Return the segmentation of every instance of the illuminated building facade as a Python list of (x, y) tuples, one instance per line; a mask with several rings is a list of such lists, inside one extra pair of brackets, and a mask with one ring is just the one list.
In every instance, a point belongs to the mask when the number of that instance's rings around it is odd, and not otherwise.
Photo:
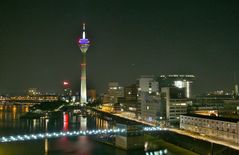
[(195, 78), (195, 76), (194, 75), (180, 74), (171, 74), (167, 75), (160, 75), (159, 80), (159, 84), (160, 88), (165, 87), (177, 88), (179, 92), (180, 89), (183, 93), (180, 93), (187, 98), (191, 98), (192, 95), (191, 90), (191, 85), (193, 82)]
[(164, 75), (156, 76), (152, 75), (150, 76), (144, 75), (139, 78), (137, 82), (137, 86), (138, 90), (137, 94), (137, 98), (141, 105), (141, 116), (143, 120), (154, 123), (179, 123), (179, 118), (181, 114), (186, 114), (188, 105), (192, 104), (191, 97), (191, 85), (193, 82), (195, 77), (194, 75), (178, 74), (172, 74), (168, 75)]
[(124, 97), (124, 87), (121, 87), (118, 82), (109, 82), (108, 85), (108, 91), (105, 95), (104, 93), (103, 100), (103, 105), (102, 110), (110, 112), (117, 111), (119, 110), (119, 100)]
[(81, 70), (81, 86), (80, 103), (84, 105), (85, 104), (87, 103), (87, 91), (86, 74), (86, 53), (90, 45), (90, 41), (86, 38), (85, 25), (84, 23), (83, 26), (83, 31), (82, 38), (78, 40), (78, 44), (82, 53), (82, 57)]
[(138, 102), (137, 97), (138, 92), (136, 84), (132, 84), (128, 86), (125, 86), (124, 89), (124, 96), (123, 98), (119, 98), (120, 109), (118, 109), (122, 112), (124, 112), (124, 115), (131, 117), (138, 118), (140, 114), (141, 109), (140, 108), (140, 102)]
[(159, 83), (156, 76), (152, 75), (143, 75), (138, 79), (137, 83), (138, 89), (137, 97), (138, 95), (138, 102), (140, 102), (141, 108), (140, 113), (141, 119), (151, 123), (155, 123), (165, 118), (165, 108), (162, 100), (161, 99), (159, 91)]
[(27, 95), (29, 96), (33, 96), (40, 95), (40, 92), (36, 89), (38, 88), (29, 88), (27, 91)]
[(137, 94), (139, 102), (141, 99), (141, 92), (148, 92), (149, 94), (154, 93), (158, 93), (159, 91), (159, 84), (155, 76), (151, 75), (143, 75), (137, 80), (138, 94)]
[(195, 115), (181, 115), (180, 118), (180, 128), (186, 130), (197, 133), (220, 139), (227, 141), (233, 142), (235, 143), (239, 143), (239, 119), (225, 118), (220, 117), (216, 117), (201, 115), (197, 115), (193, 114)]
[[(222, 90), (222, 93), (218, 93), (218, 91), (210, 93), (209, 93), (205, 95), (196, 96), (196, 97), (193, 101), (193, 106), (190, 107), (190, 111), (193, 113), (195, 113), (198, 111), (203, 110), (207, 111), (206, 110), (213, 114), (213, 113), (219, 116), (220, 117), (235, 118), (239, 118), (239, 100), (234, 98), (232, 94), (225, 94)], [(216, 110), (216, 114), (215, 112)]]
[(110, 98), (110, 101), (109, 102), (113, 104), (118, 103), (118, 99), (124, 97), (124, 88), (120, 86), (118, 82), (109, 82), (108, 85), (108, 94)]
[(144, 92), (141, 92), (141, 118), (146, 121), (152, 123), (158, 124), (160, 122), (161, 125), (163, 121), (165, 122), (166, 111), (165, 102), (161, 99), (161, 95), (160, 94)]
[(239, 100), (232, 99), (230, 100), (224, 100), (223, 103), (223, 108), (218, 109), (218, 115), (222, 117), (235, 118), (239, 118)]
[(181, 91), (181, 89), (169, 87), (163, 87), (162, 89), (161, 87), (161, 92), (162, 100), (164, 100), (165, 107), (166, 111), (166, 120), (170, 122), (171, 123), (179, 123), (179, 119), (180, 115), (185, 114), (187, 114), (187, 108), (189, 104), (192, 104), (192, 101), (188, 99), (187, 99), (185, 95), (181, 95), (185, 92), (183, 91)]

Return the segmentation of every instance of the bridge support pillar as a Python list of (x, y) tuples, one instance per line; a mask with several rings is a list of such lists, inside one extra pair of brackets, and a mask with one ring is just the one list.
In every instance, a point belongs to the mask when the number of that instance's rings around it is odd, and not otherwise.
[(117, 124), (117, 128), (125, 129), (127, 131), (124, 133), (116, 135), (115, 142), (115, 146), (119, 148), (127, 150), (134, 149), (143, 149), (144, 147), (144, 133), (142, 131), (142, 125), (133, 125)]

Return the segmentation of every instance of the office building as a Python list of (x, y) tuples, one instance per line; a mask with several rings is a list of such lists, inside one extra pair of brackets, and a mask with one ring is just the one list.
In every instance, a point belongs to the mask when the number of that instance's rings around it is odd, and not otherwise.
[(118, 82), (109, 82), (108, 84), (108, 88), (109, 102), (113, 104), (118, 103), (118, 99), (124, 97), (124, 88), (121, 86), (120, 86)]
[(137, 99), (137, 96), (138, 92), (136, 84), (134, 84), (124, 87), (124, 97), (120, 98), (119, 99), (120, 109), (121, 113), (125, 113), (123, 114), (131, 117), (138, 118), (140, 114), (141, 109), (140, 108), (140, 104)]
[(205, 135), (216, 138), (226, 141), (237, 143), (239, 143), (239, 119), (231, 119), (219, 117), (206, 116), (202, 115), (197, 115), (193, 114), (195, 115), (181, 115), (180, 118), (180, 128), (186, 130), (204, 135)]
[(185, 114), (187, 114), (187, 110), (188, 104), (190, 104), (193, 102), (189, 100), (188, 100), (185, 95), (183, 95), (185, 92), (183, 89), (175, 87), (169, 88), (171, 87), (163, 87), (165, 88), (161, 88), (161, 94), (162, 98), (165, 102), (166, 116), (165, 116), (167, 121), (168, 120), (171, 123), (178, 123), (180, 115)]
[(165, 122), (166, 116), (166, 112), (165, 101), (161, 99), (161, 95), (157, 93), (157, 94), (155, 93), (141, 92), (141, 119), (142, 119), (148, 122), (158, 124), (162, 123), (162, 121)]

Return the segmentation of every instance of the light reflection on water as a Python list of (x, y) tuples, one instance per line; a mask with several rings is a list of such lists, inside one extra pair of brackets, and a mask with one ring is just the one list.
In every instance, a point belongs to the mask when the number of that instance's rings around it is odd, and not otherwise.
[(48, 140), (47, 137), (44, 141), (44, 149), (45, 155), (48, 155), (48, 147), (49, 143), (48, 145)]
[[(70, 113), (63, 113), (61, 118), (57, 120), (44, 119), (22, 120), (20, 118), (21, 115), (29, 111), (29, 106), (24, 106), (14, 105), (10, 106), (0, 105), (0, 136), (3, 136), (30, 133), (35, 133), (51, 131), (58, 131), (81, 130), (91, 129), (95, 128), (104, 129), (114, 128), (114, 123), (95, 117), (84, 117)], [(36, 155), (40, 154), (49, 155), (49, 154), (58, 155), (72, 154), (73, 155), (92, 155), (96, 154), (103, 155), (111, 154), (120, 155), (126, 155), (130, 154), (134, 155), (138, 155), (147, 153), (142, 150), (138, 151), (133, 151), (127, 152), (98, 142), (92, 141), (89, 137), (85, 136), (80, 136), (78, 137), (64, 137), (53, 139), (47, 139), (17, 143), (15, 142), (9, 144), (5, 143), (0, 145), (0, 155), (7, 155), (32, 154)]]

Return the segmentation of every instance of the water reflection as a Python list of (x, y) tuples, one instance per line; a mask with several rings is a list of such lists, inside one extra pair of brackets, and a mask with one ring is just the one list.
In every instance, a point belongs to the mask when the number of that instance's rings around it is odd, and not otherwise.
[(63, 125), (64, 123), (63, 127), (63, 131), (68, 131), (69, 129), (69, 117), (68, 113), (64, 112), (63, 115)]
[(4, 110), (3, 109), (3, 105), (0, 105), (0, 111)]
[(85, 117), (81, 117), (80, 120), (80, 130), (87, 130), (87, 118)]
[(1, 109), (0, 111), (0, 121), (4, 120), (3, 119), (3, 113)]
[[(49, 128), (49, 124), (50, 120), (48, 119), (43, 118), (37, 119), (28, 120), (24, 119), (20, 119), (20, 116), (24, 114), (29, 111), (29, 106), (25, 105), (0, 105), (0, 130), (0, 135), (4, 135), (17, 134), (26, 133), (41, 132), (45, 131)], [(50, 126), (51, 130), (62, 130), (61, 126), (61, 122), (59, 125), (59, 122), (57, 127), (56, 122), (56, 121), (52, 120)]]
[(100, 129), (109, 129), (109, 122), (100, 118), (96, 118), (96, 127)]
[(37, 124), (37, 120), (35, 119), (33, 119), (33, 131), (35, 131)]
[[(79, 114), (69, 113), (71, 112), (63, 113), (58, 119), (52, 119), (44, 118), (29, 120), (20, 119), (20, 116), (25, 113), (29, 110), (28, 106), (15, 105), (9, 106), (4, 105), (0, 105), (0, 135), (6, 135), (4, 136), (12, 135), (32, 133), (45, 132), (62, 131), (79, 130), (96, 129), (94, 128), (105, 129), (114, 128), (114, 123), (97, 117), (84, 117)], [(27, 142), (19, 143), (4, 144), (0, 146), (0, 151), (6, 154), (42, 154), (46, 155), (51, 154), (55, 155), (64, 154), (72, 154), (87, 155), (98, 154), (102, 155), (113, 154), (127, 155), (130, 154), (135, 155), (148, 153), (151, 154), (150, 152), (140, 151), (131, 151), (129, 154), (125, 151), (92, 140), (94, 137), (83, 136), (77, 137), (63, 137), (54, 139), (50, 139), (38, 140), (33, 143), (31, 141)], [(114, 138), (107, 135), (100, 135), (95, 137), (104, 140), (108, 142)], [(155, 153), (160, 153), (160, 151)], [(32, 149), (25, 149), (30, 148)]]
[(29, 112), (29, 106), (22, 106), (22, 111), (25, 112)]
[(47, 137), (44, 141), (44, 147), (45, 155), (48, 155), (48, 149), (49, 145), (48, 147), (49, 143), (48, 145), (48, 140)]
[(110, 122), (100, 118), (96, 117), (90, 117), (82, 116), (79, 114), (75, 114), (68, 112), (62, 113), (62, 117), (60, 117), (55, 120), (50, 119), (46, 118), (34, 119), (28, 120), (24, 119), (20, 119), (20, 116), (24, 114), (28, 111), (29, 111), (29, 106), (13, 105), (0, 105), (0, 118), (0, 134), (4, 135), (26, 133), (32, 133), (48, 131), (61, 131), (80, 130), (84, 130), (96, 128), (103, 129), (107, 129), (112, 128), (115, 126), (114, 125), (110, 123)]
[(20, 115), (29, 111), (29, 106), (25, 105), (26, 106), (9, 105), (0, 105), (0, 121), (14, 121), (19, 119)]
[(48, 131), (48, 127), (49, 119), (45, 119), (45, 131), (47, 132)]

